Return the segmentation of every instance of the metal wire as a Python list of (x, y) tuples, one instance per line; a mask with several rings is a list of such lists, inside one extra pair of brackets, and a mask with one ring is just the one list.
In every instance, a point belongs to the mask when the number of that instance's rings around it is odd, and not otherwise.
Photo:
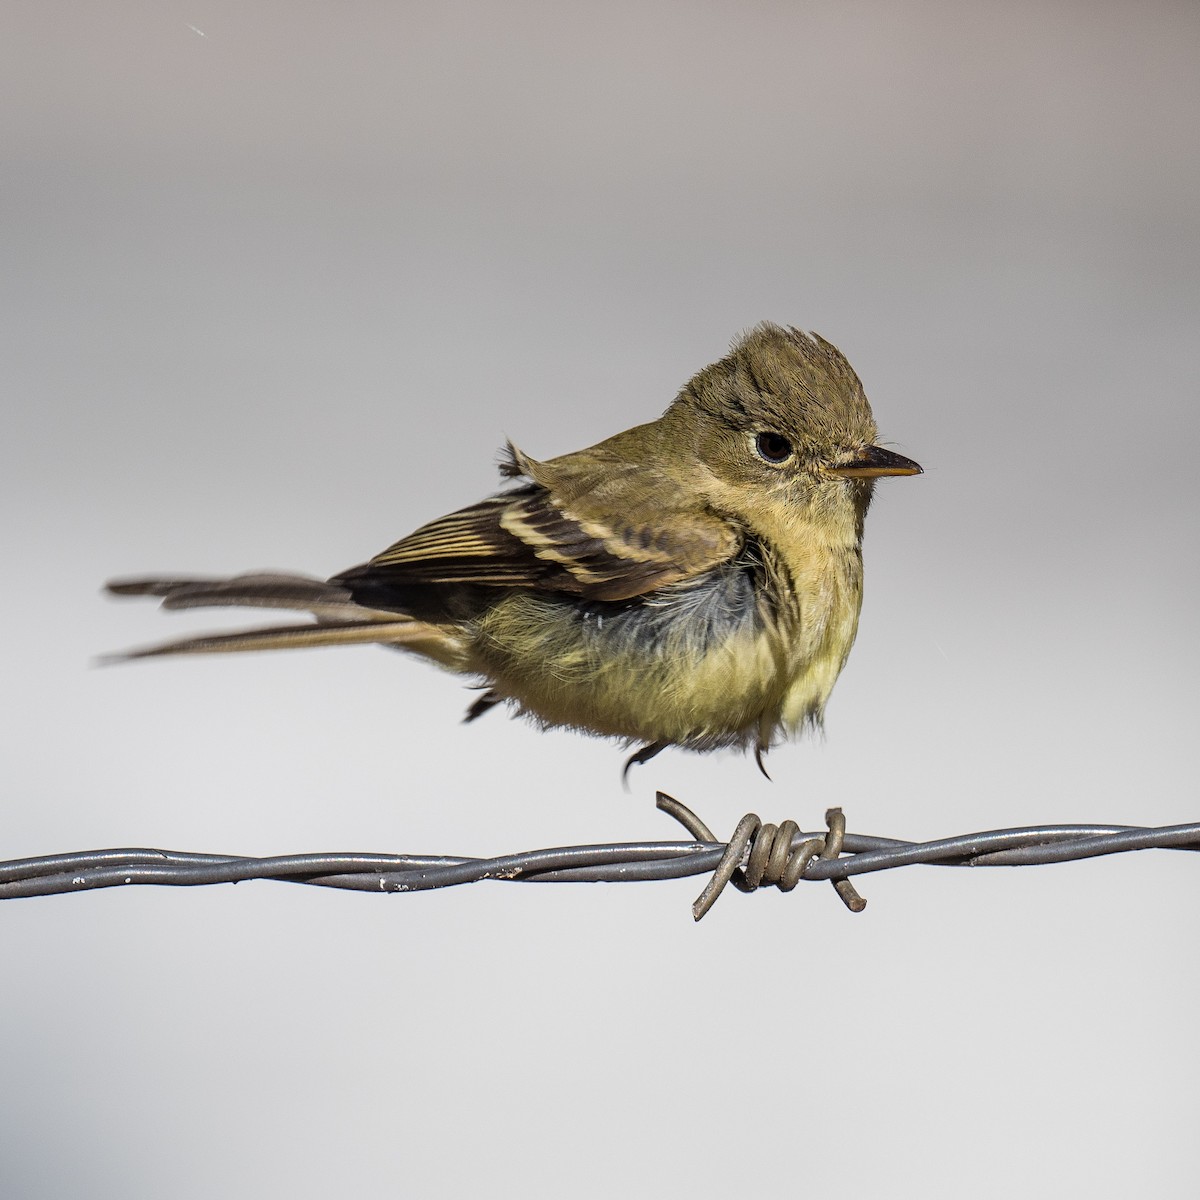
[(677, 800), (659, 792), (657, 807), (680, 822), (695, 840), (570, 846), (492, 857), (318, 853), (261, 858), (133, 848), (85, 851), (0, 862), (0, 900), (142, 884), (193, 886), (261, 879), (381, 893), (419, 891), (491, 879), (524, 882), (634, 882), (710, 874), (710, 880), (692, 908), (696, 921), (704, 915), (729, 883), (746, 892), (766, 885), (790, 892), (801, 881), (829, 880), (852, 912), (866, 907), (849, 877), (911, 865), (973, 867), (1047, 864), (1144, 849), (1200, 850), (1200, 822), (1155, 828), (1129, 826), (1051, 825), (996, 830), (920, 843), (847, 833), (840, 808), (826, 812), (827, 829), (819, 833), (802, 833), (793, 821), (764, 825), (755, 814), (746, 814), (728, 842), (721, 842), (693, 812)]

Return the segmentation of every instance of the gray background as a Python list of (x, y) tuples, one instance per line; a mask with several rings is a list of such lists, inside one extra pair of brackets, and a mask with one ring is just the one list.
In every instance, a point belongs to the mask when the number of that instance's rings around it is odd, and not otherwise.
[[(672, 790), (724, 831), (748, 808), (811, 826), (839, 802), (856, 830), (916, 838), (1049, 820), (1166, 823), (1195, 819), (1197, 345), (1200, 287), (1200, 12), (1194, 4), (520, 4), (8, 3), (0, 36), (4, 609), (2, 857), (125, 844), (252, 853), (342, 849), (488, 853), (564, 843), (676, 836), (651, 807), (655, 787)], [(1018, 872), (898, 872), (863, 882), (871, 907), (852, 918), (826, 887), (726, 899), (695, 929), (687, 908), (700, 883), (546, 889), (493, 885), (392, 899), (252, 884), (222, 889), (113, 891), (0, 906), (0, 1194), (193, 1197), (378, 1192), (709, 1195), (736, 1187), (934, 1196), (1191, 1194), (1198, 1057), (1197, 864), (1160, 853)], [(886, 440), (927, 467), (921, 480), (883, 481), (867, 530), (867, 601), (858, 646), (829, 707), (826, 738), (775, 751), (768, 784), (745, 758), (662, 754), (622, 793), (614, 746), (492, 717), (464, 729), (459, 681), (377, 649), (92, 668), (97, 653), (219, 624), (100, 599), (103, 578), (142, 570), (341, 569), (495, 486), (495, 451), (506, 435), (539, 457), (570, 451), (653, 415), (740, 330), (764, 318), (815, 328), (842, 347), (865, 381)]]

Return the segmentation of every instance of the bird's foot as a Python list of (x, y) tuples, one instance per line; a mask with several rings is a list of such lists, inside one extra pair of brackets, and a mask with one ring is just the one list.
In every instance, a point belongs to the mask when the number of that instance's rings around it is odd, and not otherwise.
[(629, 791), (628, 772), (633, 765), (641, 765), (649, 761), (667, 747), (668, 743), (663, 741), (655, 741), (642, 746), (627, 759), (622, 770), (622, 782), (625, 789)]

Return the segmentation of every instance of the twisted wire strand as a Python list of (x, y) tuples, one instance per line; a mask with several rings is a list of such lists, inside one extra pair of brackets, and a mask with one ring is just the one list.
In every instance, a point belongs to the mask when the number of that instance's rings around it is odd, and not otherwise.
[(687, 842), (660, 841), (559, 847), (485, 858), (463, 856), (360, 853), (320, 853), (259, 857), (132, 848), (97, 850), (0, 861), (0, 899), (53, 895), (130, 885), (196, 886), (259, 879), (379, 893), (421, 891), (490, 879), (526, 882), (635, 882), (710, 874), (710, 879), (692, 909), (696, 921), (702, 918), (730, 882), (742, 892), (769, 885), (790, 892), (802, 881), (830, 881), (847, 907), (856, 912), (866, 906), (849, 877), (911, 865), (974, 867), (1048, 864), (1144, 849), (1200, 850), (1200, 822), (1154, 828), (1104, 825), (1049, 825), (995, 830), (920, 843), (848, 833), (840, 808), (826, 812), (826, 831), (805, 834), (790, 819), (775, 826), (747, 813), (727, 843), (722, 841), (684, 804), (659, 792), (657, 807), (681, 823), (694, 840)]

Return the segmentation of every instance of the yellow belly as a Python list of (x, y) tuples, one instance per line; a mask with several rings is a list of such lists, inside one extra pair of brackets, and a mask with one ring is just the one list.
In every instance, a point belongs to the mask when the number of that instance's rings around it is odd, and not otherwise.
[[(582, 606), (562, 597), (517, 590), (500, 600), (479, 624), (470, 654), (471, 669), (486, 678), (490, 686), (545, 726), (567, 726), (633, 741), (678, 744), (701, 750), (725, 746), (769, 746), (780, 731), (788, 734), (807, 722), (817, 722), (855, 636), (861, 591), (861, 575), (843, 568), (844, 555), (824, 569), (774, 592), (772, 606), (753, 603), (723, 622), (708, 622), (701, 637), (686, 602), (670, 620), (658, 618), (649, 633), (636, 606)], [(663, 589), (661, 605), (668, 607), (687, 589)]]

